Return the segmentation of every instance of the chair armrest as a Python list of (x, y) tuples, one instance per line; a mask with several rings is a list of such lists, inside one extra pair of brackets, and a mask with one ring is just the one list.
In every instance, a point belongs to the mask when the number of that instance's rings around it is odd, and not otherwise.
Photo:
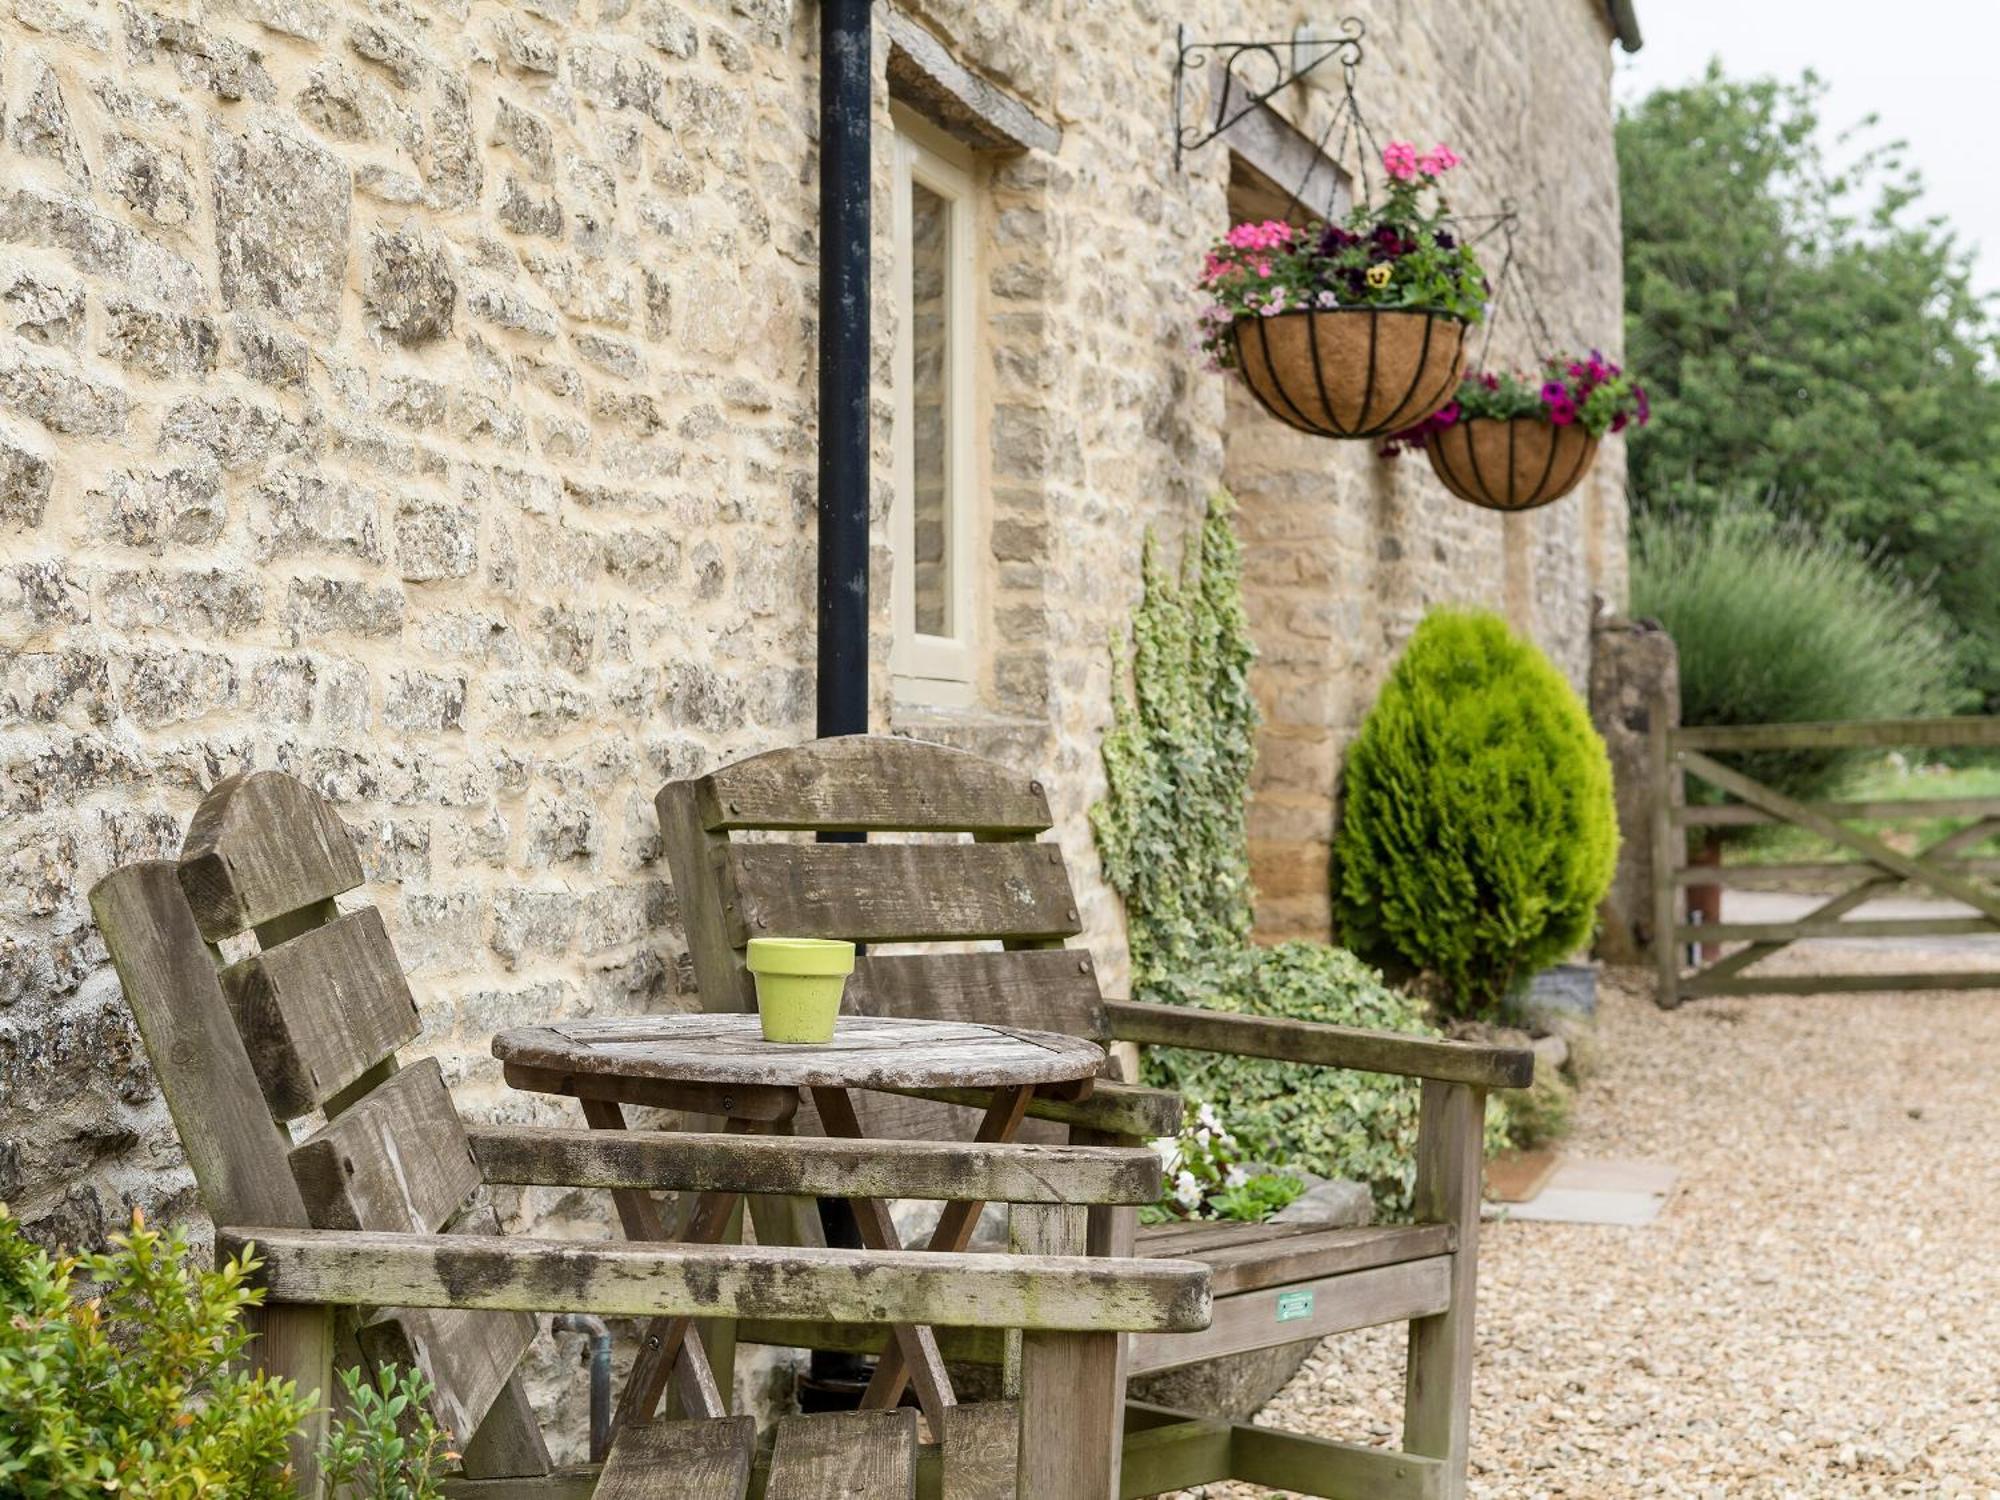
[[(1099, 1078), (1088, 1096), (1081, 1099), (1046, 1098), (1038, 1095), (1028, 1104), (1027, 1115), (1032, 1118), (1053, 1121), (1106, 1134), (1148, 1139), (1178, 1133), (1184, 1116), (1181, 1096), (1175, 1092)], [(901, 1095), (981, 1108), (991, 1104), (992, 1091), (984, 1089), (909, 1089), (884, 1090)]]
[(1173, 1006), (1107, 999), (1103, 1004), (1113, 1038), (1119, 1040), (1415, 1077), (1492, 1089), (1521, 1089), (1533, 1082), (1535, 1055), (1531, 1050), (1421, 1038), (1399, 1033), (1205, 1010), (1194, 1006)]
[(262, 1261), (252, 1278), (274, 1303), (587, 1312), (605, 1316), (743, 1317), (1071, 1331), (1197, 1332), (1210, 1324), (1211, 1298), (1207, 1267), (1190, 1261), (615, 1242), (221, 1226), (215, 1235), (219, 1257), (251, 1253)]
[(645, 1131), (583, 1131), (572, 1128), (480, 1126), (467, 1131), (475, 1159), (488, 1183), (615, 1189), (666, 1189), (821, 1197), (913, 1198), (1036, 1204), (1141, 1204), (1157, 1201), (1163, 1188), (1159, 1156), (1143, 1148), (937, 1142)]

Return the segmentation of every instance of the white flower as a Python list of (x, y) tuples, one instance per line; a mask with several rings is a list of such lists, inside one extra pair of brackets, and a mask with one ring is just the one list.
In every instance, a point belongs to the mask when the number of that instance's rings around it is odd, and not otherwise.
[(1179, 1139), (1173, 1136), (1165, 1136), (1152, 1140), (1151, 1147), (1161, 1159), (1163, 1172), (1170, 1175), (1180, 1170), (1182, 1162), (1182, 1151)]
[(1184, 1169), (1179, 1172), (1174, 1182), (1174, 1196), (1181, 1206), (1191, 1211), (1198, 1207), (1202, 1198), (1202, 1190), (1201, 1185), (1192, 1172)]
[(1223, 1132), (1223, 1125), (1212, 1104), (1208, 1103), (1202, 1103), (1197, 1112), (1197, 1124), (1217, 1133)]
[(1233, 1165), (1226, 1170), (1224, 1178), (1224, 1186), (1230, 1188), (1236, 1188), (1249, 1180), (1250, 1175), (1246, 1169), (1239, 1165)]
[(1318, 292), (1317, 303), (1320, 308), (1333, 308), (1339, 305), (1337, 294), (1333, 290), (1328, 289)]

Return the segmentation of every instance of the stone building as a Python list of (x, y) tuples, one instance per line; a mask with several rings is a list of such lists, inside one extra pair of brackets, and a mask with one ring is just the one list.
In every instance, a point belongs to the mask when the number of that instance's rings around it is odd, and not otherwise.
[[(812, 733), (816, 11), (775, 0), (13, 0), (0, 33), (0, 1195), (51, 1236), (88, 1242), (132, 1202), (186, 1211), (192, 1191), (85, 901), (114, 864), (172, 852), (204, 787), (250, 765), (294, 771), (340, 803), (414, 979), (435, 1051), (470, 1109), (527, 1119), (554, 1106), (506, 1095), (485, 1046), (495, 1028), (553, 1016), (692, 1004), (650, 800), (662, 780)], [(1500, 606), (1583, 681), (1594, 597), (1624, 597), (1622, 455), (1615, 440), (1579, 496), (1507, 521), (1449, 500), (1423, 466), (1293, 434), (1269, 420), (1190, 349), (1203, 244), (1300, 170), (1334, 96), (1297, 85), (1177, 168), (1170, 133), (1176, 35), (1286, 37), (1311, 14), (1270, 0), (1191, 0), (1177, 13), (1140, 0), (885, 0), (876, 7), (875, 724), (983, 748), (1046, 774), (1099, 956), (1117, 972), (1121, 914), (1098, 878), (1083, 814), (1100, 789), (1113, 638), (1133, 605), (1144, 530), (1176, 540), (1218, 484), (1241, 496), (1266, 723), (1254, 813), (1261, 918), (1271, 934), (1322, 932), (1336, 758), (1398, 644), (1432, 602)], [(1360, 87), (1379, 134), (1450, 140), (1466, 157), (1463, 204), (1519, 203), (1542, 304), (1561, 338), (1615, 345), (1621, 304), (1609, 51), (1630, 15), (1595, 0), (1354, 0), (1369, 31)], [(1520, 329), (1500, 330), (1500, 353), (1527, 356)]]

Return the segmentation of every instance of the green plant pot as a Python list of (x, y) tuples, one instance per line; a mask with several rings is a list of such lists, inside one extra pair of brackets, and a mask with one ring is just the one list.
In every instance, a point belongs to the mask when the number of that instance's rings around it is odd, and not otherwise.
[(747, 944), (746, 965), (754, 976), (762, 1033), (767, 1041), (810, 1044), (825, 1043), (832, 1039), (847, 976), (853, 971), (855, 955), (854, 943), (839, 940), (754, 938)]

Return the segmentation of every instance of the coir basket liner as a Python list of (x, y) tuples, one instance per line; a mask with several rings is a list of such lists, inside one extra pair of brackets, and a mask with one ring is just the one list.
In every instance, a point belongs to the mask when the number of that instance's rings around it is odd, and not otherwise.
[(1587, 473), (1598, 449), (1598, 439), (1576, 424), (1559, 427), (1535, 416), (1508, 419), (1470, 418), (1426, 434), (1425, 447), (1437, 476), (1454, 495), (1479, 506), (1500, 511), (1521, 511), (1541, 507), (1571, 492)]
[(1463, 366), (1465, 324), (1455, 317), (1403, 309), (1343, 308), (1238, 317), (1231, 328), (1237, 367), (1253, 394), (1273, 416), (1300, 430), (1327, 437), (1357, 439), (1377, 437), (1416, 425), (1448, 402), (1457, 389)]

